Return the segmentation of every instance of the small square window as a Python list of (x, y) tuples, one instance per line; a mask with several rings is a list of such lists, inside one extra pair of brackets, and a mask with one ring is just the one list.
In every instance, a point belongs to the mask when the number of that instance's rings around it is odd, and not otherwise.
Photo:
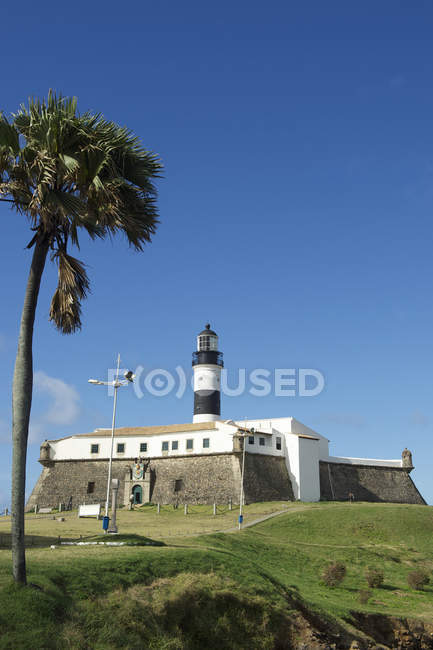
[(118, 443), (117, 446), (117, 453), (124, 453), (125, 451), (125, 443)]
[(259, 440), (259, 446), (265, 446), (265, 439), (264, 437), (260, 437)]
[(163, 441), (162, 444), (162, 449), (163, 453), (164, 451), (168, 451), (169, 449), (169, 442), (167, 441)]
[(95, 454), (99, 453), (99, 444), (91, 444), (91, 454)]
[(186, 449), (193, 449), (193, 441), (194, 443), (193, 439), (187, 439), (186, 444)]
[(175, 492), (179, 492), (183, 487), (183, 483), (182, 479), (176, 479), (174, 485), (174, 490)]
[(249, 436), (248, 439), (248, 443), (250, 444), (254, 444), (254, 436)]
[(94, 493), (95, 483), (93, 482), (88, 482), (87, 489), (87, 494), (91, 494)]
[(140, 452), (147, 452), (147, 443), (140, 443)]
[(209, 448), (210, 446), (210, 439), (208, 438), (204, 438), (203, 441), (203, 448)]
[(172, 450), (178, 450), (178, 441), (172, 441), (172, 447), (171, 445)]
[(276, 448), (277, 450), (281, 450), (282, 448), (282, 444), (281, 437), (276, 437)]

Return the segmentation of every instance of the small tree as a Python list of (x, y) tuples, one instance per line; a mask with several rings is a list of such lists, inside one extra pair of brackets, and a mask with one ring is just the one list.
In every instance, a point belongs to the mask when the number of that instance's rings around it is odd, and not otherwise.
[(366, 571), (365, 576), (367, 583), (370, 588), (377, 588), (381, 587), (384, 581), (384, 574), (382, 570), (378, 568), (372, 567), (368, 567)]
[(339, 585), (343, 580), (346, 574), (346, 568), (344, 564), (337, 562), (335, 562), (328, 565), (325, 569), (322, 575), (322, 579), (326, 586), (330, 587), (334, 587)]
[(415, 570), (410, 572), (407, 577), (407, 581), (410, 587), (415, 590), (421, 590), (430, 582), (429, 577), (424, 571), (420, 570)]

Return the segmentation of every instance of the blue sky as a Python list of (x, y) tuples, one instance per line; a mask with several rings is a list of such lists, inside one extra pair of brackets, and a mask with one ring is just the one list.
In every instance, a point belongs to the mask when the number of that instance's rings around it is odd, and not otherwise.
[[(110, 425), (111, 402), (103, 390), (86, 384), (90, 376), (104, 377), (119, 351), (125, 366), (173, 370), (178, 364), (188, 371), (196, 334), (208, 319), (218, 332), (232, 380), (238, 368), (317, 368), (324, 374), (326, 385), (319, 397), (254, 397), (249, 394), (223, 399), (224, 418), (294, 416), (331, 439), (333, 454), (397, 459), (406, 445), (414, 452), (416, 484), (430, 503), (433, 499), (432, 455), (433, 415), (432, 331), (433, 97), (433, 8), (429, 2), (229, 2), (186, 2), (75, 3), (67, 10), (55, 2), (10, 4), (8, 26), (1, 39), (2, 80), (1, 109), (10, 113), (31, 95), (45, 96), (50, 87), (78, 97), (80, 110), (95, 110), (135, 131), (146, 146), (160, 154), (166, 170), (159, 184), (161, 224), (152, 244), (140, 255), (130, 251), (123, 240), (91, 244), (83, 238), (79, 257), (87, 264), (93, 291), (84, 305), (82, 332), (68, 337), (58, 335), (46, 317), (56, 280), (55, 268), (48, 266), (43, 280), (35, 329), (34, 366), (37, 373), (28, 464), (28, 490), (39, 475), (39, 441)], [(9, 503), (10, 433), (10, 392), (19, 320), (31, 254), (24, 248), (30, 237), (27, 222), (0, 203), (1, 235), (0, 404), (0, 507)], [(141, 425), (191, 421), (193, 395), (137, 398), (129, 387), (119, 396), (119, 425)]]

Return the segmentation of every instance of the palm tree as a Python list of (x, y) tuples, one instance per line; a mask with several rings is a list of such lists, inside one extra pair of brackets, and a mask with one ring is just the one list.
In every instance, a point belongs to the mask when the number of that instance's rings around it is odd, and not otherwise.
[(68, 334), (81, 328), (81, 302), (90, 288), (84, 265), (67, 251), (71, 244), (79, 248), (79, 233), (82, 229), (93, 239), (124, 233), (131, 247), (140, 252), (150, 240), (158, 224), (155, 187), (152, 179), (159, 177), (162, 166), (157, 156), (143, 148), (137, 138), (127, 129), (107, 120), (100, 114), (78, 113), (76, 98), (63, 98), (50, 91), (47, 100), (32, 99), (9, 119), (0, 113), (0, 200), (9, 202), (18, 212), (27, 216), (33, 235), (27, 246), (33, 253), (23, 305), (13, 383), (13, 422), (12, 427), (13, 449), (12, 472), (12, 547), (13, 575), (16, 582), (26, 584), (26, 574), (24, 535), (25, 475), (29, 419), (31, 409), (33, 376), (32, 355), (33, 328), (40, 284), (47, 256), (58, 265), (58, 284), (51, 301), (50, 318), (61, 333)]

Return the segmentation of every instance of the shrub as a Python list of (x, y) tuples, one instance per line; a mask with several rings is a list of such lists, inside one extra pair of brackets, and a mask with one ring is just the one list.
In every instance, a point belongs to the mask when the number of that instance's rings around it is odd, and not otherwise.
[(334, 587), (339, 585), (343, 580), (346, 574), (346, 568), (344, 564), (337, 562), (328, 565), (325, 569), (322, 575), (322, 579), (326, 586), (330, 587)]
[(365, 576), (367, 583), (370, 588), (376, 588), (381, 587), (384, 581), (384, 574), (381, 569), (372, 567), (368, 567), (366, 571)]
[(362, 589), (359, 592), (359, 602), (364, 605), (367, 604), (372, 595), (372, 593), (370, 590)]
[(418, 590), (422, 590), (429, 582), (429, 576), (423, 571), (419, 570), (415, 570), (410, 572), (407, 577), (407, 581), (409, 585), (412, 589)]

